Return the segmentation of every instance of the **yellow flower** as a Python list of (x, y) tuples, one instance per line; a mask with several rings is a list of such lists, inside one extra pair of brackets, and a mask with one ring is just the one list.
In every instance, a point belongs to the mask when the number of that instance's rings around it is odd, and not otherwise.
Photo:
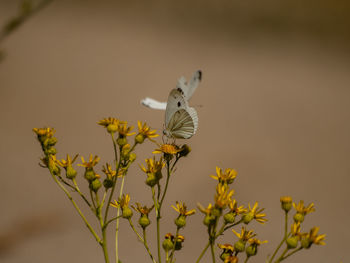
[(324, 241), (326, 236), (325, 234), (321, 235), (318, 235), (319, 227), (313, 227), (310, 231), (306, 236), (306, 237), (312, 244), (321, 245), (325, 245), (325, 243)]
[(116, 171), (114, 170), (112, 170), (111, 164), (110, 166), (107, 162), (105, 167), (104, 165), (102, 171), (102, 172), (106, 174), (107, 178), (110, 180), (116, 176)]
[(69, 154), (67, 154), (67, 158), (66, 160), (62, 159), (61, 161), (57, 160), (56, 159), (56, 163), (62, 167), (62, 168), (66, 168), (72, 166), (73, 162), (74, 163), (78, 156), (78, 154), (75, 155), (73, 159), (71, 158)]
[(254, 238), (250, 238), (248, 241), (251, 245), (256, 246), (258, 246), (265, 243), (269, 243), (268, 242), (267, 240), (263, 241), (258, 240), (260, 239)]
[(99, 162), (100, 158), (101, 157), (95, 156), (93, 158), (93, 156), (91, 153), (89, 157), (89, 162), (85, 162), (83, 155), (81, 158), (82, 164), (77, 164), (80, 166), (88, 168), (92, 168)]
[(230, 202), (231, 204), (231, 198), (234, 193), (234, 191), (233, 190), (229, 191), (229, 188), (225, 185), (218, 184), (216, 189), (215, 202), (215, 206), (222, 209), (226, 207)]
[(130, 131), (134, 128), (133, 126), (127, 127), (127, 123), (125, 121), (124, 123), (120, 123), (118, 126), (118, 128), (119, 136), (122, 137), (130, 136), (136, 134), (135, 132), (130, 133)]
[(303, 234), (299, 231), (301, 231), (301, 227), (300, 222), (294, 222), (291, 226), (291, 232), (292, 236), (296, 236), (300, 241), (300, 239)]
[(314, 203), (309, 204), (306, 208), (304, 205), (304, 201), (302, 199), (298, 204), (294, 203), (293, 202), (293, 206), (297, 212), (298, 213), (303, 214), (301, 215), (305, 215), (311, 212), (315, 211), (314, 204)]
[(263, 224), (268, 220), (265, 218), (263, 218), (267, 215), (263, 213), (261, 213), (264, 209), (265, 208), (258, 209), (258, 202), (255, 202), (255, 203), (252, 209), (249, 203), (248, 206), (248, 212), (243, 216), (243, 220), (246, 224), (250, 222), (250, 221), (254, 219), (258, 222), (262, 224)]
[(148, 216), (149, 212), (150, 213), (154, 206), (153, 206), (149, 208), (147, 206), (143, 206), (143, 208), (140, 203), (136, 202), (135, 205), (136, 203), (136, 207), (132, 205), (131, 206), (134, 210), (139, 212), (142, 214), (140, 215), (144, 215)]
[(242, 241), (247, 241), (257, 235), (253, 233), (253, 230), (251, 230), (247, 231), (245, 227), (242, 227), (241, 232), (242, 233), (238, 233), (233, 229), (232, 228), (233, 233)]
[(38, 136), (38, 137), (41, 136), (52, 137), (55, 132), (56, 131), (52, 128), (49, 127), (45, 128), (34, 128), (32, 129), (34, 133), (35, 132)]
[(151, 129), (146, 123), (142, 124), (142, 122), (138, 121), (138, 128), (139, 132), (135, 139), (137, 143), (141, 143), (143, 142), (145, 138), (147, 138), (152, 141), (155, 141), (150, 138), (154, 138), (159, 136), (160, 135), (156, 134), (156, 130), (151, 131)]
[(246, 213), (247, 211), (247, 210), (243, 205), (238, 207), (236, 200), (235, 199), (231, 201), (228, 205), (232, 213), (238, 214), (237, 215)]
[(216, 171), (217, 175), (216, 176), (212, 175), (210, 176), (214, 179), (219, 181), (219, 183), (224, 184), (229, 184), (233, 183), (233, 182), (237, 175), (237, 172), (233, 169), (226, 169), (224, 173), (222, 172), (221, 168), (217, 167), (216, 166)]
[(149, 173), (156, 174), (160, 172), (165, 165), (165, 164), (162, 159), (162, 158), (158, 161), (155, 160), (155, 156), (152, 160), (152, 158), (146, 159), (145, 160), (147, 168), (142, 165), (142, 166), (140, 165), (141, 170), (147, 174)]
[(171, 144), (163, 144), (159, 146), (161, 147), (160, 148), (153, 151), (153, 154), (162, 153), (172, 155), (174, 155), (181, 151), (181, 147), (180, 149), (177, 145)]
[(238, 263), (238, 257), (237, 257), (233, 255), (226, 257), (224, 261), (224, 263)]
[(123, 209), (127, 208), (129, 204), (130, 200), (130, 198), (129, 194), (125, 194), (127, 195), (123, 195), (123, 197), (118, 201), (114, 200), (114, 202), (111, 202), (110, 205), (114, 207), (119, 208), (119, 207)]
[(176, 202), (176, 207), (172, 205), (172, 208), (176, 211), (181, 215), (186, 216), (193, 215), (195, 213), (195, 209), (193, 209), (189, 211), (187, 211), (187, 207), (184, 202), (183, 204), (182, 204), (177, 201)]
[(199, 203), (197, 203), (197, 206), (201, 212), (208, 216), (211, 215), (212, 209), (214, 208), (212, 204), (210, 203), (209, 203), (207, 208), (205, 208)]
[(219, 248), (223, 250), (224, 253), (228, 253), (232, 254), (234, 252), (234, 248), (231, 244), (227, 244), (227, 243), (225, 244), (217, 244)]
[(103, 126), (107, 128), (110, 125), (115, 125), (117, 126), (121, 123), (126, 123), (123, 121), (121, 121), (115, 118), (109, 117), (110, 118), (106, 118), (101, 120), (96, 124)]

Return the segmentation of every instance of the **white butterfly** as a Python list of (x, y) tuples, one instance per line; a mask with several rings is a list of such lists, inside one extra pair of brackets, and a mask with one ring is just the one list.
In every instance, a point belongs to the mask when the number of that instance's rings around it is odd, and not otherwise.
[[(178, 79), (177, 83), (176, 88), (180, 88), (183, 92), (183, 94), (184, 98), (188, 101), (192, 96), (194, 92), (198, 86), (200, 81), (201, 81), (202, 76), (202, 72), (198, 69), (193, 75), (190, 80), (189, 83), (186, 83), (186, 79), (183, 76)], [(141, 100), (141, 104), (145, 106), (153, 109), (162, 110), (166, 110), (167, 104), (166, 102), (160, 102), (154, 99), (147, 97), (145, 99)]]
[(176, 138), (187, 139), (191, 137), (196, 133), (198, 126), (198, 117), (197, 113), (195, 109), (189, 106), (184, 92), (181, 88), (177, 88), (172, 90), (169, 95), (166, 108), (165, 115), (165, 128), (162, 133), (169, 138)]

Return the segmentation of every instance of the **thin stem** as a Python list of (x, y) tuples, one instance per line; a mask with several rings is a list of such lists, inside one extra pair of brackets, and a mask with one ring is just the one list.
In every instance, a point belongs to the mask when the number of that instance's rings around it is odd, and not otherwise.
[(215, 242), (211, 241), (210, 240), (210, 245), (212, 258), (212, 262), (215, 263), (216, 262), (215, 258), (214, 245)]
[(244, 262), (245, 263), (247, 263), (250, 257), (247, 256)]
[(287, 246), (281, 255), (275, 262), (277, 263), (281, 262), (284, 258), (284, 256), (288, 251), (289, 250)]
[(170, 177), (171, 173), (170, 166), (169, 168), (170, 164), (168, 160), (167, 163), (167, 175), (165, 188), (160, 202), (159, 205), (159, 210), (160, 210), (164, 200), (167, 190)]
[(176, 233), (175, 235), (173, 248), (170, 255), (170, 261), (168, 262), (172, 263), (173, 258), (174, 256), (175, 248), (178, 236), (179, 230), (181, 228), (177, 227)]
[(210, 246), (210, 242), (209, 241), (202, 251), (197, 260), (196, 263), (198, 263), (202, 258), (209, 247)]
[[(115, 239), (116, 257), (116, 263), (120, 262), (119, 261), (119, 257), (118, 242), (119, 227), (119, 223), (120, 217), (119, 219), (120, 211), (120, 207), (118, 207), (117, 212), (117, 217), (118, 217), (116, 221), (116, 230)], [(120, 188), (119, 197), (119, 201), (122, 197), (123, 191), (125, 179), (125, 176), (123, 176)], [(119, 166), (118, 169), (119, 171)]]
[(74, 189), (82, 198), (91, 209), (92, 209), (92, 207), (90, 203), (84, 195), (80, 190), (74, 177), (72, 180), (75, 187), (75, 189)]
[(156, 262), (153, 256), (150, 251), (147, 243), (146, 234), (146, 228), (143, 228), (143, 235), (144, 239), (143, 237), (144, 242), (143, 243), (149, 255), (154, 263), (156, 263)]
[(101, 244), (102, 240), (101, 239), (96, 233), (92, 227), (89, 223), (80, 209), (73, 199), (69, 192), (67, 190), (57, 179), (57, 177), (50, 172), (54, 180), (58, 185), (65, 193), (72, 204), (79, 214), (90, 231), (95, 238), (98, 243)]
[(275, 257), (277, 253), (286, 240), (288, 235), (287, 233), (288, 223), (288, 213), (289, 212), (285, 211), (285, 221), (284, 232), (284, 236), (280, 243), (274, 252), (272, 256), (268, 262), (271, 263)]
[(300, 247), (296, 249), (289, 253), (281, 259), (281, 261), (287, 258), (297, 252), (303, 249), (303, 247)]

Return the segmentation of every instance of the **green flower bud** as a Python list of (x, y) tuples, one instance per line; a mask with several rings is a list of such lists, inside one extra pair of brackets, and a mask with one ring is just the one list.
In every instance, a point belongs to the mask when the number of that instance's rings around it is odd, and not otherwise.
[(47, 145), (54, 146), (57, 142), (58, 141), (57, 138), (53, 137), (49, 138), (47, 141)]
[(128, 219), (132, 217), (133, 215), (133, 211), (128, 207), (124, 207), (126, 208), (122, 209), (122, 217)]
[(114, 184), (113, 180), (106, 178), (105, 180), (104, 178), (103, 184), (106, 189), (108, 189), (112, 187), (113, 187)]
[(302, 238), (301, 242), (301, 246), (306, 249), (309, 249), (311, 247), (312, 243), (309, 239), (304, 237), (305, 238)]
[(175, 250), (181, 250), (182, 249), (182, 245), (184, 240), (179, 238), (178, 238), (175, 243)]
[(235, 251), (242, 252), (245, 250), (245, 243), (241, 240), (237, 241), (234, 245), (234, 247)]
[(58, 152), (57, 151), (54, 147), (50, 147), (46, 149), (45, 152), (46, 155), (54, 155)]
[(292, 206), (292, 198), (289, 196), (283, 196), (280, 198), (281, 204), (282, 209), (286, 212), (289, 212), (291, 210)]
[(249, 224), (254, 218), (254, 214), (250, 212), (250, 213), (245, 214), (242, 218), (244, 223), (247, 224)]
[(225, 213), (224, 218), (225, 224), (231, 224), (235, 222), (235, 213), (230, 212), (226, 214)]
[(139, 225), (143, 228), (145, 228), (151, 223), (148, 217), (149, 216), (143, 215), (142, 214), (139, 220)]
[(222, 252), (220, 256), (220, 259), (223, 261), (225, 261), (226, 258), (230, 256), (231, 256), (231, 254), (226, 252)]
[(295, 222), (303, 222), (304, 220), (304, 215), (300, 213), (296, 213), (293, 218)]
[(135, 142), (139, 144), (142, 144), (143, 143), (145, 138), (143, 134), (139, 134), (135, 136)]
[(86, 180), (91, 181), (95, 180), (96, 176), (96, 175), (93, 169), (91, 168), (86, 168), (85, 170), (84, 177)]
[(251, 246), (253, 245), (249, 246), (246, 248), (246, 251), (247, 257), (254, 256), (257, 254), (257, 246)]
[(60, 168), (59, 166), (58, 168), (58, 166), (54, 164), (55, 165), (51, 165), (49, 168), (49, 170), (50, 170), (52, 174), (57, 175), (59, 175), (61, 171)]
[(164, 240), (162, 244), (162, 246), (165, 251), (169, 251), (173, 249), (174, 245), (172, 241), (171, 240), (167, 238), (167, 239)]
[(111, 134), (117, 132), (118, 130), (118, 126), (114, 124), (109, 124), (107, 127), (107, 132)]
[(89, 186), (91, 190), (95, 192), (96, 194), (97, 192), (102, 185), (99, 179), (95, 178), (97, 179), (95, 179), (91, 182)]
[(289, 237), (286, 241), (287, 247), (290, 249), (296, 248), (298, 244), (298, 238), (296, 236), (293, 236)]
[(136, 159), (136, 154), (134, 153), (130, 153), (129, 156), (129, 160), (130, 162), (134, 162)]
[(203, 221), (203, 223), (204, 225), (209, 226), (215, 223), (215, 217), (210, 215), (206, 215)]
[(147, 174), (146, 184), (151, 187), (155, 186), (158, 182), (159, 181), (155, 175), (156, 174), (150, 173)]
[(186, 216), (182, 215), (179, 216), (179, 217), (175, 219), (175, 223), (178, 228), (183, 228), (186, 224)]
[(120, 137), (117, 139), (117, 143), (119, 146), (123, 146), (127, 144), (127, 140), (126, 137)]
[(213, 210), (211, 211), (213, 216), (218, 217), (220, 217), (222, 213), (222, 210), (218, 208), (213, 208), (215, 209), (211, 209)]
[(74, 179), (76, 177), (77, 173), (77, 172), (72, 166), (68, 166), (66, 169), (66, 177), (69, 179)]

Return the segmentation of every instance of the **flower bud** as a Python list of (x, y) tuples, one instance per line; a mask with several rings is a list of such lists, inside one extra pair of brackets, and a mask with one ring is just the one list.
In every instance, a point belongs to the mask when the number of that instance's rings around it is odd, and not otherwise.
[(235, 222), (235, 213), (229, 212), (230, 213), (226, 213), (224, 216), (225, 225), (226, 224), (231, 224)]
[(85, 169), (84, 178), (89, 181), (93, 181), (96, 177), (96, 175), (93, 169), (91, 168), (87, 168)]
[(117, 139), (117, 143), (119, 146), (123, 146), (127, 144), (127, 140), (126, 137), (120, 137)]
[(293, 218), (295, 222), (303, 222), (304, 220), (304, 215), (301, 213), (296, 213)]
[(220, 256), (220, 259), (223, 261), (225, 261), (226, 258), (232, 255), (230, 254), (232, 253), (225, 252), (223, 251)]
[(114, 184), (113, 180), (106, 178), (105, 180), (104, 178), (103, 184), (106, 189), (108, 189), (112, 187), (113, 187)]
[(45, 150), (45, 154), (48, 155), (54, 155), (58, 152), (57, 151), (54, 147), (50, 147), (46, 149)]
[(254, 218), (254, 214), (250, 212), (246, 214), (242, 217), (244, 223), (247, 224), (249, 224)]
[(293, 236), (289, 237), (286, 241), (287, 247), (290, 249), (296, 248), (298, 244), (298, 238), (296, 236)]
[(135, 142), (139, 144), (142, 144), (143, 143), (145, 138), (143, 134), (137, 134), (135, 137)]
[(218, 208), (213, 208), (212, 211), (212, 215), (216, 217), (220, 217), (222, 213), (222, 210)]
[(211, 215), (206, 215), (203, 221), (203, 223), (204, 225), (209, 226), (213, 224), (214, 224), (215, 221), (215, 217)]
[(89, 186), (91, 190), (95, 192), (96, 194), (97, 192), (102, 185), (99, 179), (95, 178), (97, 179), (95, 179), (91, 182)]
[(139, 220), (139, 225), (143, 228), (145, 228), (151, 223), (147, 215), (141, 215), (140, 219)]
[(72, 166), (68, 166), (66, 169), (66, 177), (69, 179), (74, 179), (76, 177), (77, 173), (77, 172)]
[(126, 207), (122, 209), (122, 217), (128, 219), (132, 217), (133, 216), (133, 212), (132, 211), (129, 207)]
[(288, 196), (284, 196), (286, 197), (282, 197), (280, 198), (281, 204), (282, 209), (286, 212), (289, 212), (291, 210), (292, 206), (292, 198)]
[(257, 246), (256, 246), (251, 245), (247, 247), (246, 250), (247, 257), (254, 256), (257, 254)]
[(309, 249), (311, 247), (312, 243), (308, 238), (304, 237), (305, 238), (302, 238), (301, 242), (301, 246), (306, 249)]
[(175, 250), (180, 250), (182, 249), (182, 245), (184, 241), (184, 237), (183, 236), (179, 236), (176, 238), (175, 245)]
[(181, 147), (181, 151), (179, 153), (180, 157), (185, 157), (191, 152), (191, 148), (186, 144), (185, 144)]
[(162, 246), (165, 251), (169, 251), (173, 249), (174, 245), (172, 241), (168, 238), (167, 238), (163, 241)]
[(156, 174), (150, 173), (147, 174), (146, 184), (151, 187), (155, 186), (158, 182), (159, 181), (155, 175)]
[(245, 243), (241, 240), (237, 241), (234, 245), (234, 247), (235, 251), (242, 252), (245, 250)]
[(130, 162), (134, 162), (136, 159), (136, 154), (134, 153), (130, 153), (129, 156), (129, 160)]
[(111, 134), (117, 132), (118, 130), (118, 126), (115, 124), (109, 124), (107, 127), (107, 132)]
[(54, 146), (57, 142), (57, 138), (53, 137), (49, 138), (47, 141), (47, 145), (52, 146)]
[(183, 228), (186, 224), (186, 216), (182, 215), (179, 216), (179, 217), (175, 219), (175, 223), (178, 228)]

